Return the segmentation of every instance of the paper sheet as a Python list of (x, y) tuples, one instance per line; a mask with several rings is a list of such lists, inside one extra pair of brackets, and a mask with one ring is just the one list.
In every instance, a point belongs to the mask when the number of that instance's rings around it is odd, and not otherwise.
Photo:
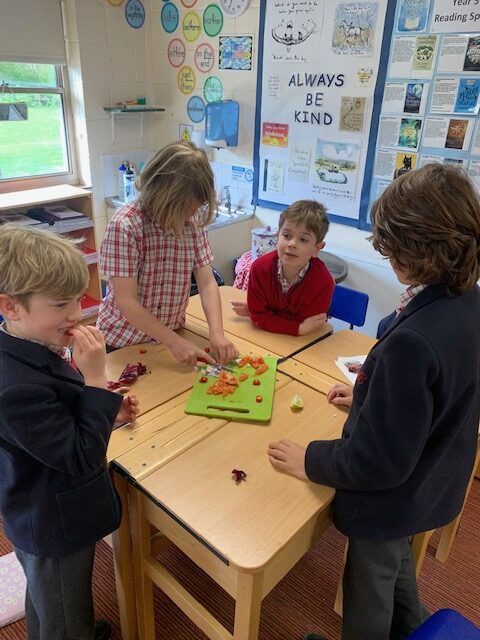
[(358, 373), (366, 359), (368, 355), (357, 355), (353, 356), (340, 356), (334, 361), (337, 366), (348, 379), (352, 384), (355, 384)]

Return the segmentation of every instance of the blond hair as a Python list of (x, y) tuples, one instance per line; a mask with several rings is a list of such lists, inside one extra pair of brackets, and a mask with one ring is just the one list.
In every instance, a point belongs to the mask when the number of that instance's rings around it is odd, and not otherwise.
[(410, 280), (416, 284), (443, 284), (452, 295), (465, 293), (475, 285), (480, 276), (480, 203), (478, 195), (466, 172), (451, 165), (430, 164), (403, 175), (392, 182), (372, 206), (371, 217), (373, 232), (370, 238), (375, 249), (407, 271)]
[(315, 200), (300, 200), (293, 203), (282, 212), (279, 221), (279, 231), (287, 220), (295, 224), (303, 224), (307, 230), (315, 235), (317, 244), (324, 239), (329, 227), (329, 222), (326, 209), (322, 204)]
[(213, 220), (216, 204), (213, 173), (205, 152), (191, 143), (184, 141), (169, 143), (151, 159), (137, 179), (136, 185), (139, 191), (144, 214), (159, 224), (163, 230), (180, 235), (187, 218), (187, 212), (197, 204), (200, 208), (194, 220), (201, 226), (208, 224)]
[(28, 301), (32, 294), (41, 294), (56, 300), (69, 299), (81, 294), (86, 290), (89, 279), (88, 267), (81, 251), (74, 246), (75, 241), (56, 235), (48, 231), (10, 224), (0, 225), (0, 293), (8, 295), (18, 300), (24, 307), (28, 308)]

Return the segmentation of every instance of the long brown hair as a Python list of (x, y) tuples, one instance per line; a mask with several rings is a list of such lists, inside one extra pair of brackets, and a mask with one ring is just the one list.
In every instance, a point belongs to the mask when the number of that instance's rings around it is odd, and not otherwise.
[(164, 231), (172, 232), (180, 236), (187, 217), (187, 213), (196, 203), (200, 208), (195, 217), (195, 222), (202, 226), (210, 223), (214, 216), (216, 205), (213, 174), (205, 152), (191, 143), (184, 141), (179, 141), (168, 144), (155, 155), (144, 168), (136, 183), (140, 193), (142, 208), (145, 214), (160, 225)]
[(429, 164), (418, 170), (407, 173), (393, 181), (373, 205), (371, 213), (373, 232), (370, 238), (375, 249), (406, 270), (411, 281), (420, 284), (445, 284), (450, 294), (461, 294), (472, 288), (480, 277), (480, 204), (479, 196), (465, 171), (451, 165)]

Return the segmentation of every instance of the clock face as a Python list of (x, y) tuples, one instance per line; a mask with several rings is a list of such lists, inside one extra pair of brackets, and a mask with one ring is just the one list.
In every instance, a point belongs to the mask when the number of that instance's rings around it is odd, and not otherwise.
[(219, 3), (224, 13), (228, 16), (233, 17), (237, 17), (243, 14), (246, 10), (250, 4), (250, 0), (219, 0)]

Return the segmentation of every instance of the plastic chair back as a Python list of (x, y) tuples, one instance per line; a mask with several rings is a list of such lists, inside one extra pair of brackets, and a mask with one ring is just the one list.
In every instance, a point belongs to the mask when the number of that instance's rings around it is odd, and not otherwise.
[(480, 640), (480, 629), (459, 613), (451, 609), (440, 609), (424, 622), (421, 626), (408, 636), (408, 640)]
[(328, 312), (328, 316), (342, 320), (350, 324), (350, 329), (353, 329), (353, 326), (364, 326), (369, 299), (368, 294), (340, 285), (336, 285), (334, 290), (331, 304)]

